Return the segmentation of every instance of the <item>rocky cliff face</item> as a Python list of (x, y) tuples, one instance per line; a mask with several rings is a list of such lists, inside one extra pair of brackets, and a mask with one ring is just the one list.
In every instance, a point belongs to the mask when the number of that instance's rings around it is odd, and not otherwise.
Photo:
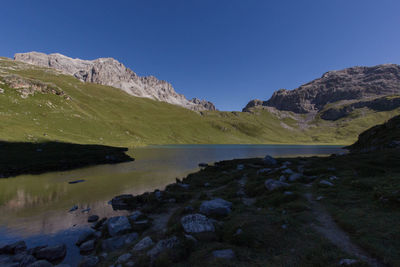
[(189, 109), (198, 111), (205, 110), (215, 110), (215, 106), (211, 102), (195, 99), (195, 101), (186, 99), (184, 95), (176, 93), (171, 84), (163, 80), (159, 80), (153, 76), (149, 76), (141, 77), (118, 61), (112, 58), (101, 58), (93, 60), (89, 60), (73, 59), (60, 54), (47, 54), (35, 52), (17, 53), (14, 57), (15, 60), (39, 66), (57, 69), (65, 74), (72, 75), (82, 81), (100, 84), (115, 87), (121, 89), (129, 94), (140, 97), (145, 97), (181, 106)]
[(391, 148), (400, 148), (400, 116), (396, 116), (391, 119), (385, 123), (380, 125), (375, 126), (365, 131), (359, 135), (357, 142), (347, 148), (352, 152), (365, 152)]
[(253, 100), (243, 109), (247, 112), (250, 107), (259, 106), (267, 106), (274, 107), (280, 110), (291, 111), (297, 113), (308, 113), (321, 111), (327, 104), (345, 100), (360, 100), (368, 98), (372, 99), (381, 96), (400, 94), (400, 66), (393, 64), (385, 64), (372, 67), (354, 67), (336, 71), (331, 71), (323, 74), (321, 78), (316, 79), (293, 90), (289, 90), (283, 89), (276, 91), (268, 101)]

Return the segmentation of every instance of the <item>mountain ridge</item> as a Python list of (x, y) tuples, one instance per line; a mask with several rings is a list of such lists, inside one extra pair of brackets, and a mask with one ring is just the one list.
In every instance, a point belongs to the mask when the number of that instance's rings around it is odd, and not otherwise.
[(58, 70), (65, 74), (71, 75), (83, 82), (88, 82), (115, 87), (120, 89), (131, 95), (139, 97), (144, 97), (181, 106), (194, 111), (212, 110), (216, 110), (214, 104), (208, 101), (195, 99), (189, 100), (183, 95), (177, 93), (171, 84), (164, 80), (160, 80), (153, 76), (140, 76), (125, 66), (120, 62), (113, 58), (100, 58), (92, 60), (85, 60), (77, 58), (71, 58), (59, 53), (48, 54), (37, 52), (29, 52), (25, 53), (15, 53), (14, 60), (39, 66), (46, 67)]
[(358, 66), (332, 71), (325, 72), (321, 77), (304, 84), (293, 90), (282, 89), (275, 91), (269, 100), (264, 101), (257, 99), (251, 100), (242, 111), (248, 111), (252, 108), (260, 106), (264, 106), (273, 107), (279, 110), (286, 111), (290, 111), (298, 114), (317, 113), (322, 111), (330, 104), (342, 101), (344, 102), (349, 101), (373, 100), (379, 97), (400, 94), (400, 65), (394, 64), (383, 64), (370, 67)]

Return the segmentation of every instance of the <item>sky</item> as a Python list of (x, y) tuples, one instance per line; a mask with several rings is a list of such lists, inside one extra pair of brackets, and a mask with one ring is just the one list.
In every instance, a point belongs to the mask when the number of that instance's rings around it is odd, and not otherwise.
[(48, 0), (1, 0), (0, 56), (13, 57), (14, 53), (36, 51), (47, 53), (60, 53), (74, 58), (91, 59), (102, 57), (113, 57), (140, 75), (153, 75), (172, 84), (177, 92), (183, 94), (189, 99), (196, 97), (211, 101), (221, 110), (240, 110), (252, 99), (267, 100), (275, 90), (282, 88), (292, 89), (321, 76), (324, 72), (354, 66), (369, 66), (386, 63), (400, 63), (400, 0), (279, 0), (274, 1), (260, 0), (113, 0), (70, 0), (66, 1)]

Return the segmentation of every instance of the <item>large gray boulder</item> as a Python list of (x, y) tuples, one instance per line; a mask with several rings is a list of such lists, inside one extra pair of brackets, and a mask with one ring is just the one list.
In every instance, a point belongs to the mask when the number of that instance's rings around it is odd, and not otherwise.
[(214, 258), (223, 259), (231, 259), (235, 258), (235, 253), (230, 249), (226, 249), (222, 250), (216, 250), (212, 252), (212, 254)]
[(270, 191), (272, 191), (283, 187), (287, 187), (291, 186), (287, 183), (279, 181), (273, 179), (269, 179), (265, 181), (265, 187)]
[(64, 259), (64, 258), (66, 254), (66, 245), (64, 244), (59, 244), (57, 245), (49, 246), (41, 249), (36, 252), (34, 256), (38, 259), (42, 259), (52, 262), (58, 261)]
[(218, 198), (211, 200), (202, 202), (202, 203), (200, 207), (200, 213), (202, 213), (208, 216), (225, 216), (231, 213), (232, 203), (227, 201), (220, 198)]
[(123, 234), (130, 231), (132, 228), (130, 223), (127, 217), (123, 216), (116, 216), (118, 217), (113, 217), (107, 220), (107, 228), (109, 233), (112, 237)]
[(81, 244), (79, 248), (81, 253), (87, 253), (93, 251), (95, 248), (95, 242), (94, 240), (91, 240), (87, 241)]
[(137, 233), (132, 233), (126, 235), (113, 237), (103, 240), (101, 245), (103, 250), (109, 252), (111, 252), (122, 248), (127, 245), (129, 245), (136, 241), (139, 237)]
[(205, 216), (201, 214), (191, 214), (185, 216), (181, 218), (181, 223), (183, 228), (186, 233), (195, 233), (210, 232), (214, 232), (215, 228), (212, 222)]
[(148, 236), (141, 240), (133, 247), (133, 251), (137, 251), (137, 252), (145, 250), (149, 248), (154, 245), (154, 243), (152, 239)]
[(90, 228), (84, 228), (81, 232), (81, 233), (78, 238), (77, 242), (75, 243), (78, 247), (79, 246), (83, 243), (87, 241), (93, 237), (96, 231)]
[(172, 237), (167, 239), (161, 240), (150, 250), (147, 253), (147, 255), (153, 259), (155, 258), (161, 253), (167, 249), (172, 249), (179, 245), (180, 243), (179, 239), (175, 236)]

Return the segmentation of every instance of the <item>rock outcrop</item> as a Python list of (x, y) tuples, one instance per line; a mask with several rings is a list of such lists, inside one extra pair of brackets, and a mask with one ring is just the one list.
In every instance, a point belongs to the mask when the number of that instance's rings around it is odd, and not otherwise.
[(384, 124), (375, 126), (367, 130), (360, 134), (358, 140), (352, 145), (346, 148), (353, 152), (366, 152), (378, 150), (387, 149), (400, 148), (400, 115), (394, 117), (385, 123)]
[(191, 100), (186, 99), (184, 95), (176, 93), (171, 84), (163, 80), (159, 80), (153, 76), (149, 76), (141, 77), (118, 61), (112, 58), (101, 58), (93, 60), (88, 60), (74, 59), (57, 53), (53, 54), (47, 54), (36, 52), (31, 52), (27, 53), (15, 53), (14, 60), (23, 62), (39, 66), (52, 68), (60, 71), (65, 74), (71, 75), (84, 82), (88, 82), (115, 87), (121, 89), (131, 95), (149, 98), (181, 106), (189, 109), (198, 111), (207, 110), (215, 110), (215, 106), (210, 102), (195, 98)]
[(275, 92), (268, 101), (254, 100), (250, 101), (242, 111), (249, 111), (251, 107), (262, 106), (274, 107), (280, 110), (303, 114), (306, 113), (318, 112), (324, 109), (327, 104), (348, 100), (364, 100), (368, 98), (372, 99), (377, 97), (400, 94), (400, 65), (392, 64), (384, 64), (371, 67), (352, 67), (337, 71), (331, 71), (323, 74), (321, 78), (316, 79), (293, 90), (281, 89)]

